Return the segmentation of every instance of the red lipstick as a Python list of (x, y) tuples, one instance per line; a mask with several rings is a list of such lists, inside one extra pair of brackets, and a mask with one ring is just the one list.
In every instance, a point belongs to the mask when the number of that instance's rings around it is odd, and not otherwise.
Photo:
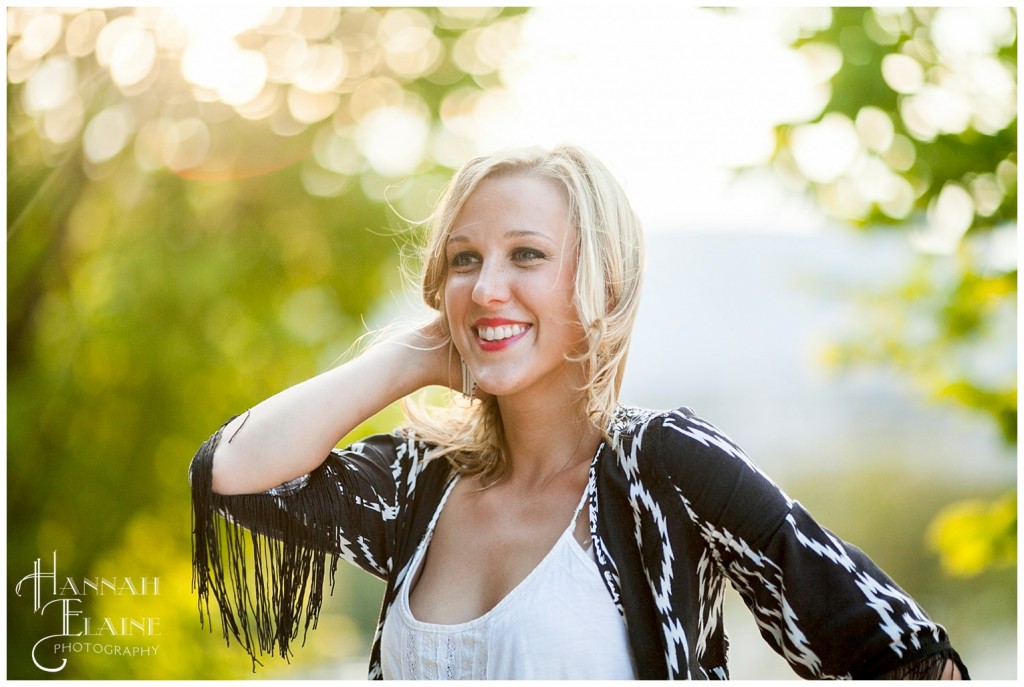
[(513, 345), (526, 335), (533, 326), (528, 323), (501, 318), (480, 318), (473, 326), (476, 342), (480, 349), (487, 352), (494, 352), (503, 350)]

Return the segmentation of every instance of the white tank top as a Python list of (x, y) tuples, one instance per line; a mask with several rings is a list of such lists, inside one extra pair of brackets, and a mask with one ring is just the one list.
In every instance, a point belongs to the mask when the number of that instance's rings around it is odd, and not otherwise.
[(388, 679), (635, 679), (625, 624), (603, 583), (595, 560), (583, 550), (574, 537), (576, 519), (586, 500), (587, 490), (572, 520), (542, 561), (490, 611), (471, 621), (449, 625), (420, 622), (413, 616), (409, 602), (409, 585), (421, 565), (439, 515), (457, 479), (446, 490), (412, 562), (383, 627), (381, 645), (383, 678)]

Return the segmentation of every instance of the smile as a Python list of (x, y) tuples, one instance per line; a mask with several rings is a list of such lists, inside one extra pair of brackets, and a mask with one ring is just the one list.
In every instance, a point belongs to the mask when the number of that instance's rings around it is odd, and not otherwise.
[(501, 351), (513, 345), (524, 337), (531, 330), (533, 325), (529, 323), (517, 322), (500, 318), (482, 318), (476, 322), (472, 329), (476, 336), (476, 342), (480, 350), (487, 352), (496, 352)]
[(526, 331), (528, 325), (513, 324), (494, 327), (476, 327), (477, 336), (484, 341), (492, 342), (499, 341), (515, 337)]

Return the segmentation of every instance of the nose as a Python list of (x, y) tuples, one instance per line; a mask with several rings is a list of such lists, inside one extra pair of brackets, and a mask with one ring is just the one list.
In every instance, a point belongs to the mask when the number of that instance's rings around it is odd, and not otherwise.
[(510, 295), (509, 275), (507, 270), (500, 263), (493, 261), (485, 261), (481, 266), (473, 288), (472, 297), (476, 304), (487, 307), (503, 303), (509, 299)]

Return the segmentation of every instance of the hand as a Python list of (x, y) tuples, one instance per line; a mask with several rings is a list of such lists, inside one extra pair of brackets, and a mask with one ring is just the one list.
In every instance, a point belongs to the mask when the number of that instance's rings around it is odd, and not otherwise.
[[(461, 394), (463, 387), (461, 356), (452, 342), (451, 337), (440, 316), (406, 333), (404, 340), (406, 345), (425, 354), (422, 363), (428, 371), (429, 384), (443, 385)], [(474, 393), (474, 398), (483, 399), (489, 395), (477, 387)]]
[(462, 391), (461, 357), (455, 348), (440, 315), (428, 322), (417, 325), (396, 327), (382, 338), (375, 346), (396, 345), (402, 352), (402, 367), (408, 369), (410, 375), (416, 379), (415, 387), (420, 388), (431, 385), (445, 386), (457, 391)]

